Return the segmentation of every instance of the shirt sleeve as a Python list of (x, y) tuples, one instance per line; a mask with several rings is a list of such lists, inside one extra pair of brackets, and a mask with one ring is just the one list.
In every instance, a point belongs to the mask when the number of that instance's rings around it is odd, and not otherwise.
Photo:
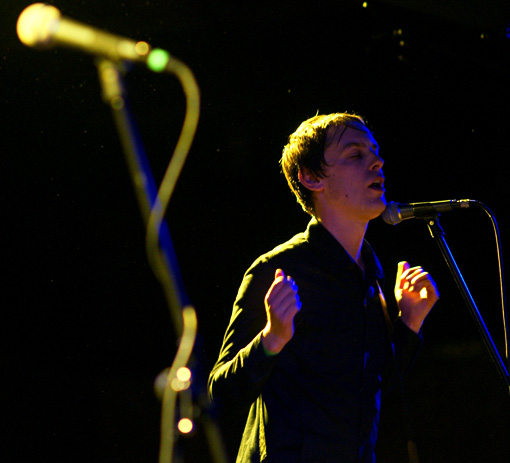
[(398, 360), (400, 374), (403, 375), (410, 369), (420, 350), (423, 343), (423, 337), (421, 333), (416, 333), (406, 326), (399, 317), (396, 320), (394, 324), (393, 337), (393, 341), (396, 357)]
[(261, 393), (269, 375), (278, 361), (278, 355), (268, 356), (263, 349), (262, 340), (262, 331), (266, 324), (267, 319), (264, 302), (264, 298), (274, 279), (274, 268), (266, 262), (256, 262), (245, 274), (233, 307), (231, 319), (226, 331), (218, 359), (210, 374), (208, 386), (209, 394), (216, 408), (225, 414), (245, 412)]
[(389, 352), (390, 360), (385, 371), (383, 385), (383, 394), (387, 393), (397, 386), (405, 375), (411, 368), (420, 351), (423, 341), (422, 333), (416, 333), (407, 327), (398, 317), (393, 324), (392, 335), (391, 351)]

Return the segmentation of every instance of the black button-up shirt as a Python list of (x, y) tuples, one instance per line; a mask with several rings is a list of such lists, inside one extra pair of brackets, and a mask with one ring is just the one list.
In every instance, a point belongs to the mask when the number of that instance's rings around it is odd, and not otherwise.
[[(214, 402), (224, 410), (250, 409), (238, 456), (237, 462), (318, 463), (373, 462), (379, 414), (383, 372), (392, 364), (389, 337), (380, 303), (378, 283), (383, 277), (381, 266), (370, 246), (365, 241), (362, 251), (366, 269), (365, 274), (329, 232), (313, 219), (305, 231), (257, 259), (246, 273), (236, 299), (219, 358), (210, 376), (210, 392)], [(298, 284), (302, 308), (295, 318), (295, 332), (293, 338), (277, 356), (266, 356), (261, 343), (261, 331), (267, 322), (264, 299), (279, 267)], [(421, 343), (421, 338), (398, 321), (394, 325), (393, 336), (402, 371), (410, 364)]]

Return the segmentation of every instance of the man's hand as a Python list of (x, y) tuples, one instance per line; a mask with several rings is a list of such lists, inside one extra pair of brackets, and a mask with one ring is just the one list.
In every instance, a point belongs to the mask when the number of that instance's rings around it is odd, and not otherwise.
[(278, 269), (275, 273), (275, 279), (265, 297), (265, 304), (267, 316), (267, 324), (263, 331), (262, 338), (262, 343), (266, 350), (272, 353), (279, 353), (292, 337), (294, 333), (294, 317), (301, 308), (301, 303), (299, 299), (297, 285), (290, 276), (286, 276), (282, 270)]
[(395, 294), (402, 321), (412, 330), (417, 333), (420, 331), (423, 322), (430, 311), (439, 298), (439, 294), (434, 281), (431, 276), (420, 267), (410, 267), (409, 263), (405, 262), (399, 262), (397, 273), (395, 288)]

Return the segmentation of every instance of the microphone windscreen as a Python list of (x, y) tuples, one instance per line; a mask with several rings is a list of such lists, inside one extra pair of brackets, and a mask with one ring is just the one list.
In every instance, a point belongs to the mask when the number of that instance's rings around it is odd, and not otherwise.
[(60, 11), (55, 7), (41, 3), (35, 3), (24, 9), (20, 15), (17, 22), (17, 33), (19, 38), (22, 43), (28, 46), (45, 46), (49, 45), (55, 31), (58, 27), (61, 16)]
[(399, 224), (402, 220), (399, 214), (399, 204), (394, 202), (389, 202), (391, 203), (388, 203), (386, 208), (383, 212), (381, 216), (385, 223), (392, 225)]

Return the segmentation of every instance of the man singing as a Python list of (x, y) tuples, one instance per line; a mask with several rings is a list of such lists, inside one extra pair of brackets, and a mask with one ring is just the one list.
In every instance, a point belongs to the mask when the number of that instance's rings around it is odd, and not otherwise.
[[(368, 222), (380, 215), (386, 207), (382, 158), (377, 143), (361, 117), (343, 113), (316, 116), (302, 123), (283, 150), (281, 165), (290, 187), (311, 220), (306, 230), (258, 258), (246, 272), (237, 296), (218, 360), (209, 377), (209, 390), (212, 399), (224, 415), (250, 409), (236, 463), (260, 462), (271, 463), (335, 463), (374, 462), (381, 393), (384, 379), (406, 371), (415, 357), (422, 342), (420, 327), (439, 296), (433, 279), (420, 267), (412, 267), (405, 261), (398, 265), (395, 288), (399, 317), (388, 327), (382, 305), (382, 268), (374, 252), (365, 239)], [(397, 368), (393, 357), (391, 342), (394, 346)]]

